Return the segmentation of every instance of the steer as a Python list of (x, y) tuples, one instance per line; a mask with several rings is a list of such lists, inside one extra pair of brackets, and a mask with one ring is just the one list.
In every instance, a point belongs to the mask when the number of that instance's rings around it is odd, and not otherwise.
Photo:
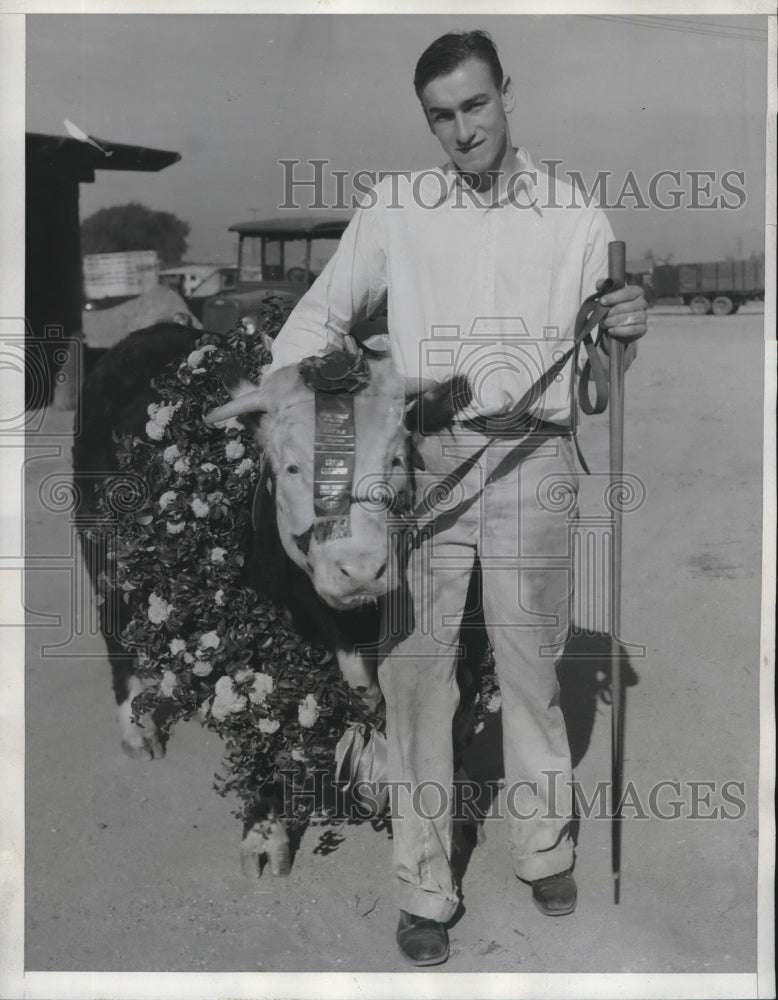
[[(270, 372), (257, 388), (228, 362), (222, 366), (223, 378), (234, 399), (206, 417), (211, 424), (239, 413), (252, 422), (269, 474), (262, 479), (255, 505), (255, 533), (249, 567), (256, 588), (289, 610), (298, 632), (333, 649), (346, 682), (373, 709), (381, 699), (370, 649), (377, 643), (379, 620), (376, 601), (399, 581), (398, 547), (390, 542), (390, 518), (409, 510), (414, 503), (414, 469), (413, 430), (437, 430), (451, 420), (457, 409), (469, 402), (469, 391), (462, 379), (430, 388), (423, 395), (407, 400), (404, 382), (387, 358), (373, 358), (369, 364), (341, 355), (334, 371), (317, 362), (307, 378), (296, 366)], [(146, 408), (156, 395), (150, 384), (152, 377), (190, 352), (199, 333), (174, 324), (163, 324), (131, 334), (102, 358), (84, 381), (80, 402), (83, 429), (73, 446), (74, 479), (80, 496), (79, 517), (94, 515), (97, 483), (118, 471), (114, 445), (116, 434), (141, 433), (147, 417)], [(110, 628), (103, 605), (101, 612), (119, 712), (123, 750), (133, 756), (161, 756), (164, 752), (153, 719), (132, 720), (132, 700), (143, 689), (132, 658), (119, 642), (123, 610)], [(342, 506), (338, 516), (328, 517), (327, 501), (333, 499), (316, 486), (322, 470), (314, 465), (344, 452), (342, 448), (314, 454), (317, 427), (323, 419), (319, 406), (322, 395), (353, 406), (353, 443), (346, 442), (353, 452), (346, 488), (334, 498)], [(256, 825), (250, 822), (243, 850), (260, 854), (268, 838), (268, 814), (260, 809)], [(99, 567), (100, 545), (82, 532), (83, 553), (94, 583)], [(270, 865), (274, 873), (289, 867), (283, 863)], [(347, 388), (337, 392), (341, 375)], [(316, 392), (322, 384), (332, 392)]]
[[(98, 576), (105, 568), (105, 545), (100, 531), (90, 532), (90, 524), (98, 520), (97, 492), (105, 480), (119, 474), (116, 437), (132, 433), (142, 436), (147, 418), (147, 406), (158, 397), (150, 382), (171, 363), (182, 359), (191, 351), (200, 332), (176, 323), (161, 323), (130, 334), (101, 357), (83, 381), (78, 405), (79, 423), (72, 450), (73, 475), (76, 497), (76, 518), (80, 525), (79, 537), (85, 563), (94, 587), (98, 588)], [(99, 608), (101, 630), (105, 640), (112, 671), (114, 693), (118, 707), (122, 750), (130, 757), (161, 757), (165, 751), (152, 720), (146, 720), (141, 727), (132, 721), (132, 701), (144, 687), (135, 673), (135, 657), (120, 643), (119, 636), (127, 621), (128, 610), (124, 604), (105, 601)]]

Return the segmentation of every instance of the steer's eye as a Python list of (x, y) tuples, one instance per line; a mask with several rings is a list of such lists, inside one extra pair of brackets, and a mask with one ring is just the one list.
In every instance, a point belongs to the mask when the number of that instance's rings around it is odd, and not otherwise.
[(295, 464), (290, 464), (286, 466), (286, 470), (287, 474), (292, 475), (297, 475), (300, 471), (299, 467)]

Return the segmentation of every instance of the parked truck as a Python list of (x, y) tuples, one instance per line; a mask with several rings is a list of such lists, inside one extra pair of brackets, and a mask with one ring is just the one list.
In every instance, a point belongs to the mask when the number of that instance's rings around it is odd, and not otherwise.
[[(205, 329), (214, 332), (227, 332), (241, 319), (256, 321), (268, 307), (285, 317), (305, 293), (335, 251), (338, 241), (348, 224), (349, 218), (296, 213), (293, 217), (251, 221), (232, 225), (228, 231), (239, 234), (237, 280), (216, 295), (206, 298), (199, 316)], [(358, 342), (371, 344), (380, 350), (379, 344), (387, 331), (386, 307), (352, 325), (350, 332)], [(193, 308), (194, 299), (188, 299), (189, 309)]]
[(349, 219), (295, 212), (293, 217), (250, 221), (229, 226), (229, 231), (238, 234), (237, 283), (205, 301), (202, 312), (204, 328), (216, 332), (226, 332), (244, 316), (257, 316), (270, 300), (285, 312), (289, 312), (306, 291), (331, 255), (348, 223)]
[(701, 263), (654, 265), (651, 277), (651, 289), (654, 299), (680, 297), (694, 314), (725, 316), (736, 312), (740, 305), (749, 300), (764, 300), (764, 257), (755, 257), (747, 260), (732, 260)]

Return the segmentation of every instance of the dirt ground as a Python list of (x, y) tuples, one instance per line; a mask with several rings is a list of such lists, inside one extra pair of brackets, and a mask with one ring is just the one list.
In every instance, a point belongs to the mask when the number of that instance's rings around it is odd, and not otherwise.
[[(756, 968), (757, 819), (760, 589), (761, 572), (763, 316), (753, 308), (727, 318), (685, 316), (679, 311), (655, 312), (637, 365), (628, 377), (625, 469), (645, 483), (645, 502), (624, 518), (624, 595), (622, 632), (636, 681), (628, 690), (626, 770), (648, 815), (625, 809), (622, 903), (613, 904), (608, 820), (581, 819), (576, 872), (581, 897), (575, 915), (555, 920), (541, 916), (509, 867), (506, 823), (487, 819), (484, 842), (471, 852), (462, 881), (464, 910), (450, 930), (451, 954), (445, 973), (753, 973)], [(174, 731), (165, 760), (138, 763), (122, 756), (102, 639), (90, 633), (84, 580), (75, 558), (67, 505), (54, 488), (68, 473), (72, 415), (48, 410), (44, 427), (30, 436), (27, 473), (26, 874), (26, 970), (230, 972), (409, 972), (393, 941), (398, 913), (390, 895), (390, 836), (367, 825), (345, 827), (341, 844), (332, 854), (318, 851), (320, 832), (307, 830), (289, 879), (264, 878), (254, 887), (243, 881), (238, 860), (240, 830), (228, 803), (210, 789), (221, 758), (219, 739), (193, 722)], [(576, 777), (587, 791), (610, 774), (610, 710), (602, 703), (581, 737)], [(580, 441), (594, 475), (583, 485), (583, 512), (596, 510), (607, 465), (606, 416), (585, 419)], [(660, 794), (660, 810), (675, 796), (683, 800), (680, 819), (651, 816), (648, 792), (662, 780), (681, 782), (681, 795)], [(476, 771), (490, 753), (484, 742), (473, 750)], [(725, 802), (725, 781), (732, 797), (743, 800), (743, 808)], [(722, 807), (738, 818), (721, 818)]]

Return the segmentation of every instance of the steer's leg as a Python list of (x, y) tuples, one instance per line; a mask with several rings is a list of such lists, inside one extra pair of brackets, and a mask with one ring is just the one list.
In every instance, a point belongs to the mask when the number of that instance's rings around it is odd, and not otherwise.
[(161, 758), (165, 751), (151, 713), (147, 713), (137, 722), (133, 721), (132, 701), (148, 686), (134, 672), (134, 660), (128, 656), (115, 641), (106, 636), (112, 669), (114, 691), (118, 707), (121, 747), (125, 754), (133, 758)]
[(241, 870), (248, 879), (257, 880), (261, 875), (261, 860), (266, 857), (272, 876), (283, 877), (289, 875), (291, 870), (291, 846), (285, 825), (264, 797), (260, 797), (246, 823), (240, 852)]
[[(106, 645), (112, 672), (113, 688), (117, 704), (122, 751), (132, 758), (159, 758), (164, 756), (164, 747), (158, 736), (157, 727), (149, 713), (138, 724), (132, 720), (132, 701), (146, 686), (135, 673), (136, 661), (118, 639), (126, 620), (124, 606), (102, 595), (101, 576), (109, 579), (108, 593), (115, 594), (115, 569), (107, 557), (110, 544), (110, 534), (104, 534), (99, 530), (88, 526), (79, 531), (82, 556), (90, 578), (95, 599), (99, 599), (98, 608), (101, 632)], [(81, 483), (79, 487), (83, 498), (90, 485)]]
[(348, 686), (355, 692), (370, 711), (374, 712), (380, 703), (382, 696), (377, 677), (377, 667), (373, 658), (366, 657), (353, 650), (340, 649), (336, 652), (339, 667), (342, 675)]

